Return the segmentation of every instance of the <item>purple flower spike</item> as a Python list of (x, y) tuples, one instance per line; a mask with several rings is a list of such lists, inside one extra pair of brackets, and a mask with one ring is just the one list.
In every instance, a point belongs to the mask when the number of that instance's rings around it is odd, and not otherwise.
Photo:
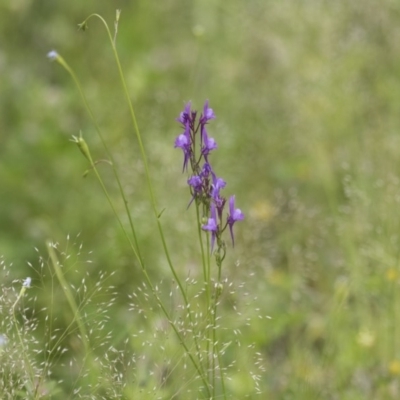
[(213, 250), (214, 244), (215, 242), (216, 234), (218, 230), (218, 226), (216, 214), (216, 208), (214, 204), (211, 204), (211, 218), (208, 219), (208, 223), (202, 226), (203, 231), (204, 230), (209, 231), (212, 233), (211, 240), (211, 253)]
[(235, 196), (231, 196), (229, 200), (229, 216), (227, 222), (229, 226), (233, 246), (235, 245), (234, 244), (233, 226), (236, 221), (240, 221), (244, 219), (244, 215), (240, 209), (235, 209)]
[[(175, 148), (181, 148), (184, 154), (183, 172), (187, 172), (190, 167), (188, 183), (190, 189), (191, 199), (187, 208), (195, 201), (197, 206), (207, 210), (210, 214), (207, 218), (207, 222), (201, 225), (202, 230), (211, 232), (210, 243), (212, 253), (216, 242), (220, 250), (224, 245), (221, 239), (223, 232), (228, 226), (234, 246), (234, 240), (233, 227), (236, 222), (244, 219), (244, 215), (240, 209), (235, 209), (235, 196), (230, 197), (229, 202), (229, 210), (226, 211), (227, 198), (220, 194), (221, 190), (227, 186), (225, 180), (217, 176), (210, 163), (209, 156), (211, 152), (218, 148), (215, 138), (209, 137), (207, 130), (207, 125), (209, 121), (216, 118), (214, 111), (209, 106), (209, 101), (206, 100), (201, 114), (196, 111), (191, 109), (191, 102), (186, 103), (184, 109), (176, 120), (180, 123), (184, 131), (175, 139)], [(222, 226), (226, 213), (227, 215), (226, 223)], [(218, 263), (222, 260), (217, 259)]]

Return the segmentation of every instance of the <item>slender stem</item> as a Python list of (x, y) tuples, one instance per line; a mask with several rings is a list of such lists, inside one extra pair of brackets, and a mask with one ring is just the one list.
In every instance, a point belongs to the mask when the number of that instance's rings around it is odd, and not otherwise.
[[(201, 225), (200, 208), (198, 203), (197, 201), (195, 202), (196, 206), (197, 228), (198, 239), (199, 241), (202, 259), (203, 275), (204, 280), (205, 284), (208, 282), (208, 273), (206, 265), (206, 255), (204, 247), (203, 238), (203, 232), (201, 228), (202, 223)], [(209, 290), (207, 290), (207, 294), (209, 298)]]
[[(127, 214), (135, 246), (134, 253), (143, 269), (144, 267), (144, 262), (141, 254), (131, 213), (128, 206), (128, 201), (118, 174), (112, 154), (109, 150), (89, 104), (78, 79), (74, 72), (62, 57), (58, 55), (56, 60), (65, 68), (72, 78), (80, 94), (86, 109), (91, 119), (97, 133), (102, 143), (106, 153), (110, 160), (115, 178), (123, 201), (126, 213)], [(121, 225), (125, 234), (132, 246), (131, 240), (128, 237), (121, 221), (117, 216), (120, 225)], [(113, 205), (109, 197), (108, 198), (109, 202), (115, 214), (117, 214)], [(92, 168), (94, 166), (93, 160), (90, 160)], [(97, 169), (94, 168), (97, 174)]]
[[(150, 288), (156, 300), (174, 331), (185, 350), (198, 373), (202, 380), (209, 394), (208, 384), (203, 371), (201, 363), (197, 363), (183, 339), (178, 330), (175, 324), (172, 320), (162, 301), (159, 297), (154, 287), (148, 274), (146, 269), (142, 263), (141, 260), (136, 252), (136, 250), (127, 233), (113, 204), (110, 196), (100, 175), (96, 166), (91, 158), (90, 153), (86, 153), (94, 171), (98, 180), (109, 203), (125, 235), (131, 246), (132, 250), (137, 258), (142, 268), (142, 271), (145, 277), (146, 281)], [(197, 349), (199, 361), (200, 361), (200, 350), (195, 336), (195, 341)], [(190, 317), (191, 318), (190, 310), (188, 310)]]
[[(61, 269), (60, 264), (53, 246), (50, 241), (47, 241), (46, 245), (55, 274), (63, 290), (73, 314), (73, 319), (71, 322), (70, 327), (75, 321), (78, 328), (83, 345), (85, 349), (84, 362), (82, 365), (83, 370), (86, 360), (89, 363), (88, 372), (92, 387), (97, 389), (98, 387), (96, 384), (100, 371), (95, 359), (89, 342), (89, 338), (85, 324), (81, 315), (80, 308), (77, 304), (72, 293), (70, 286), (65, 278), (64, 274)], [(100, 381), (100, 386), (107, 386), (107, 381)]]
[[(99, 14), (92, 14), (87, 18), (85, 22), (89, 20), (91, 17), (95, 17), (99, 18), (105, 27), (112, 47), (124, 93), (128, 104), (131, 117), (139, 147), (144, 166), (153, 212), (155, 216), (160, 237), (162, 242), (164, 253), (167, 259), (168, 264), (174, 278), (177, 283), (181, 293), (189, 316), (189, 320), (193, 328), (192, 314), (190, 308), (190, 304), (188, 300), (187, 294), (177, 273), (173, 265), (168, 249), (159, 216), (160, 216), (155, 197), (148, 163), (146, 154), (132, 103), (124, 76), (116, 47), (115, 37), (113, 38), (106, 22)], [(201, 361), (201, 355), (200, 348), (196, 335), (194, 335), (194, 339), (199, 361)], [(200, 368), (202, 371), (201, 375), (204, 376), (204, 371), (202, 370), (202, 366), (200, 363)]]
[(146, 270), (143, 270), (146, 280), (147, 284), (149, 285), (152, 292), (169, 323), (173, 329), (180, 343), (189, 357), (196, 370), (202, 381), (209, 397), (209, 399), (211, 395), (209, 385), (200, 364), (197, 363), (184, 340), (178, 329), (175, 324), (172, 320), (169, 314), (152, 283), (148, 275)]
[[(89, 157), (90, 163), (116, 217), (140, 265), (146, 281), (152, 291), (155, 298), (200, 377), (202, 381), (209, 398), (211, 398), (210, 387), (202, 366), (200, 348), (198, 344), (196, 334), (194, 337), (199, 362), (196, 361), (175, 324), (172, 320), (162, 301), (159, 297), (150, 279), (141, 254), (139, 248), (139, 246), (127, 200), (118, 175), (112, 155), (109, 151), (100, 131), (90, 107), (84, 94), (79, 81), (73, 71), (61, 57), (57, 55), (57, 60), (69, 73), (77, 86), (86, 108), (92, 120), (109, 158), (112, 164), (113, 171), (118, 184), (119, 188), (129, 220), (134, 242), (132, 242), (121, 221), (93, 160)], [(155, 216), (159, 233), (162, 243), (164, 252), (173, 276), (179, 287), (181, 293), (192, 325), (192, 317), (190, 309), (190, 304), (185, 290), (173, 265), (167, 246), (164, 234), (162, 227), (154, 193), (147, 159), (134, 111), (125, 80), (116, 48), (115, 37), (113, 38), (106, 22), (99, 14), (92, 14), (83, 22), (85, 23), (92, 17), (97, 17), (103, 22), (110, 40), (117, 65), (122, 85), (129, 107), (131, 117), (138, 142), (144, 166), (153, 212)], [(210, 298), (210, 264), (209, 255), (205, 261), (204, 256), (205, 252), (202, 243), (203, 267), (207, 284), (207, 292), (208, 305)], [(209, 340), (207, 340), (207, 354), (209, 354)], [(209, 254), (209, 246), (207, 242), (207, 254)]]
[(23, 297), (27, 288), (25, 285), (23, 285), (17, 298), (11, 308), (14, 322), (16, 328), (18, 339), (22, 348), (22, 356), (28, 369), (28, 373), (30, 377), (30, 382), (26, 382), (27, 389), (30, 393), (31, 392), (33, 387), (34, 387), (34, 378), (35, 378), (31, 363), (30, 362), (28, 357), (27, 356), (27, 350), (23, 341), (21, 334), (19, 330), (18, 323), (16, 316), (15, 311), (16, 306), (18, 303)]
[[(184, 341), (177, 328), (175, 324), (172, 320), (162, 301), (159, 297), (144, 266), (142, 266), (142, 271), (144, 274), (147, 284), (149, 285), (156, 300), (174, 331), (189, 357), (202, 379), (208, 390), (207, 380), (205, 380), (204, 375), (201, 370), (201, 366), (194, 360), (193, 356)], [(112, 208), (114, 213), (120, 224), (124, 232), (126, 232), (112, 202), (107, 190), (101, 177), (98, 171), (96, 166), (90, 158), (91, 163), (94, 170), (104, 192)], [(128, 234), (126, 236), (131, 245), (132, 250), (135, 252), (135, 249), (132, 242), (130, 240)], [(137, 253), (134, 254), (138, 257)]]
[[(207, 322), (211, 320), (212, 316), (211, 300), (211, 287), (210, 264), (210, 245), (208, 239), (206, 242), (206, 250), (207, 254), (206, 259), (206, 273), (207, 279), (205, 283), (207, 290), (207, 296), (206, 307), (207, 305), (206, 314), (206, 318)], [(211, 330), (214, 324), (210, 323), (207, 323), (206, 330), (207, 356), (207, 370), (210, 371), (210, 360), (211, 334)]]
[(187, 295), (174, 267), (168, 250), (164, 234), (160, 220), (154, 192), (146, 154), (137, 121), (133, 106), (126, 83), (126, 81), (122, 69), (118, 53), (110, 31), (106, 22), (99, 14), (93, 14), (86, 19), (87, 22), (92, 17), (96, 17), (100, 19), (105, 26), (112, 48), (120, 77), (121, 84), (128, 104), (129, 110), (140, 151), (144, 167), (153, 212), (156, 219), (157, 225), (162, 243), (164, 252), (170, 269), (179, 287), (186, 305), (187, 307), (188, 303)]
[(80, 314), (79, 308), (76, 303), (74, 297), (62, 271), (61, 272), (60, 264), (51, 242), (48, 241), (46, 244), (50, 259), (58, 280), (63, 290), (73, 314), (78, 327), (85, 350), (86, 354), (91, 354), (91, 349), (89, 344), (87, 331), (84, 323)]
[[(223, 395), (226, 400), (226, 391), (223, 371), (221, 359), (220, 348), (218, 341), (217, 334), (217, 314), (219, 302), (219, 298), (223, 289), (221, 280), (222, 276), (221, 271), (222, 273), (222, 264), (219, 262), (217, 262), (218, 266), (218, 275), (217, 284), (215, 292), (215, 300), (213, 318), (213, 350), (214, 354), (213, 355), (217, 357), (220, 374), (220, 377)], [(215, 383), (215, 363), (213, 369), (213, 380)]]

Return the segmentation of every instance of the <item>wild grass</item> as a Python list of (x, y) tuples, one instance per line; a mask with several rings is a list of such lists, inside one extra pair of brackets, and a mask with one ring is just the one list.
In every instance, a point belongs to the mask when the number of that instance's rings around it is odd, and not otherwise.
[[(216, 116), (206, 100), (203, 112), (196, 118), (196, 113), (188, 102), (178, 120), (185, 128), (185, 133), (177, 137), (175, 147), (181, 147), (184, 152), (184, 172), (191, 168), (190, 177), (203, 183), (194, 185), (189, 182), (191, 202), (196, 209), (196, 222), (200, 252), (197, 266), (202, 265), (203, 272), (201, 282), (189, 276), (184, 282), (179, 276), (168, 248), (161, 218), (165, 210), (158, 207), (146, 153), (116, 46), (120, 10), (116, 10), (113, 36), (106, 21), (99, 14), (91, 14), (78, 28), (87, 31), (89, 20), (98, 18), (106, 30), (114, 56), (121, 84), (127, 103), (138, 146), (149, 194), (149, 203), (154, 215), (164, 255), (176, 293), (171, 289), (167, 304), (164, 293), (150, 276), (148, 265), (137, 235), (136, 222), (133, 218), (126, 194), (121, 182), (116, 163), (93, 113), (78, 77), (66, 61), (55, 51), (49, 51), (48, 59), (55, 61), (67, 71), (75, 85), (102, 144), (107, 158), (98, 160), (93, 159), (88, 143), (80, 134), (71, 138), (88, 162), (88, 168), (84, 175), (94, 174), (120, 228), (141, 271), (144, 284), (141, 289), (147, 303), (143, 311), (147, 314), (152, 312), (151, 300), (164, 318), (163, 327), (154, 329), (167, 343), (171, 335), (178, 345), (172, 360), (154, 361), (158, 374), (151, 367), (144, 386), (150, 385), (150, 394), (162, 397), (177, 398), (189, 392), (197, 398), (227, 398), (228, 394), (225, 384), (227, 367), (223, 360), (226, 349), (232, 344), (224, 341), (219, 334), (221, 317), (218, 312), (225, 283), (222, 278), (222, 267), (226, 254), (226, 245), (222, 234), (228, 229), (234, 245), (233, 225), (244, 218), (240, 209), (235, 209), (235, 196), (231, 196), (229, 202), (219, 194), (227, 183), (216, 175), (210, 164), (209, 153), (217, 147), (214, 139), (208, 137), (204, 125)], [(82, 279), (81, 286), (77, 288), (66, 279), (64, 263), (60, 263), (56, 250), (58, 245), (48, 240), (47, 250), (52, 271), (52, 278), (56, 279), (67, 301), (72, 317), (67, 329), (58, 336), (51, 336), (51, 340), (56, 339), (56, 344), (45, 352), (49, 357), (44, 361), (45, 369), (34, 372), (26, 346), (15, 313), (15, 307), (23, 298), (32, 281), (29, 276), (23, 283), (22, 289), (11, 309), (13, 320), (12, 325), (27, 363), (28, 375), (20, 391), (32, 399), (41, 398), (43, 381), (50, 372), (51, 361), (56, 353), (69, 351), (59, 345), (70, 332), (76, 332), (76, 340), (80, 341), (82, 354), (77, 366), (79, 371), (71, 394), (80, 397), (91, 396), (108, 398), (112, 393), (119, 398), (126, 393), (130, 399), (133, 394), (130, 385), (120, 377), (127, 373), (132, 373), (133, 367), (118, 371), (117, 362), (111, 364), (116, 375), (109, 379), (103, 376), (104, 368), (111, 361), (109, 355), (115, 348), (111, 345), (101, 356), (96, 356), (94, 342), (98, 340), (107, 319), (103, 312), (98, 312), (98, 319), (91, 321), (86, 310), (96, 290), (86, 298), (87, 290), (86, 278)], [(128, 223), (126, 227), (98, 168), (101, 163), (107, 163), (112, 170), (124, 208), (124, 215)], [(128, 330), (120, 339), (128, 343), (130, 334)], [(141, 346), (152, 347), (152, 341), (145, 340)], [(137, 309), (132, 300), (130, 310)], [(143, 383), (135, 381), (134, 387)], [(131, 300), (138, 297), (134, 292)], [(160, 346), (163, 353), (167, 347)], [(160, 390), (167, 393), (159, 396)], [(66, 260), (70, 257), (62, 252)], [(176, 303), (171, 308), (170, 301)], [(109, 333), (104, 339), (111, 338)], [(224, 210), (225, 203), (229, 211)], [(156, 333), (152, 339), (158, 339)]]
[[(32, 281), (39, 283), (31, 287), (24, 282), (10, 282), (8, 275), (11, 267), (2, 262), (3, 274), (0, 302), (2, 318), (1, 365), (1, 390), (4, 398), (14, 399), (19, 398), (37, 399), (54, 398), (109, 399), (132, 398), (199, 398), (199, 389), (202, 385), (201, 378), (191, 366), (191, 361), (170, 325), (175, 324), (190, 351), (197, 352), (196, 345), (201, 349), (200, 360), (204, 361), (209, 353), (209, 337), (204, 334), (211, 319), (204, 313), (204, 286), (194, 278), (186, 278), (185, 286), (190, 296), (192, 316), (188, 316), (187, 309), (176, 283), (159, 282), (154, 288), (158, 296), (163, 297), (164, 304), (174, 319), (170, 322), (160, 312), (160, 308), (152, 290), (144, 282), (126, 298), (123, 332), (115, 332), (115, 317), (113, 313), (119, 294), (108, 282), (113, 276), (100, 271), (95, 274), (87, 272), (81, 282), (73, 282), (77, 271), (90, 265), (91, 261), (82, 250), (82, 245), (67, 238), (66, 250), (60, 250), (58, 243), (49, 243), (49, 255), (45, 257), (40, 256), (34, 265), (30, 265)], [(219, 318), (217, 329), (221, 331), (221, 355), (229, 361), (224, 368), (230, 388), (231, 377), (242, 370), (237, 364), (241, 339), (240, 329), (233, 329), (229, 322)], [(254, 370), (250, 372), (246, 386), (256, 392), (260, 390), (258, 382), (263, 367), (255, 362)], [(38, 295), (49, 299), (48, 306), (39, 310), (37, 306)], [(230, 296), (235, 294), (232, 283), (225, 281)], [(247, 348), (245, 352), (247, 358), (257, 355)], [(251, 317), (246, 315), (246, 324), (250, 323)], [(67, 327), (63, 329), (57, 328), (60, 324)], [(236, 318), (243, 318), (240, 312)]]
[[(208, 97), (218, 116), (212, 129), (220, 147), (214, 161), (229, 183), (229, 191), (240, 196), (247, 220), (237, 232), (237, 246), (227, 259), (219, 324), (228, 398), (341, 399), (398, 399), (400, 390), (398, 238), (399, 166), (398, 155), (399, 53), (399, 5), (394, 1), (330, 2), (218, 1), (199, 0), (191, 4), (179, 1), (123, 3), (117, 42), (130, 96), (138, 108), (138, 124), (142, 129), (156, 196), (167, 208), (161, 215), (172, 254), (180, 254), (176, 272), (190, 292), (195, 326), (205, 327), (204, 315), (200, 315), (201, 271), (195, 262), (196, 244), (185, 240), (196, 234), (194, 209), (183, 212), (187, 205), (187, 183), (181, 179), (177, 150), (172, 148), (178, 129), (173, 120), (186, 100), (192, 99), (197, 108)], [(154, 231), (157, 227), (148, 205), (143, 166), (137, 156), (127, 108), (122, 101), (115, 64), (99, 25), (94, 22), (83, 36), (74, 23), (95, 10), (108, 17), (116, 6), (89, 2), (79, 4), (15, 2), (2, 6), (0, 32), (4, 39), (0, 60), (2, 74), (1, 109), (1, 167), (0, 252), (5, 255), (2, 279), (1, 349), (2, 389), (12, 399), (18, 391), (25, 393), (38, 376), (53, 398), (102, 397), (113, 398), (197, 398), (198, 378), (188, 373), (190, 364), (146, 286), (137, 263), (92, 174), (80, 179), (89, 166), (67, 139), (82, 132), (95, 160), (107, 158), (66, 72), (47, 62), (42, 55), (55, 46), (71, 64), (82, 82), (87, 98), (111, 148), (146, 257), (149, 275), (177, 325), (190, 335), (190, 322), (181, 319), (185, 310)], [(61, 265), (68, 264), (66, 278), (84, 321), (107, 338), (91, 343), (100, 366), (91, 378), (81, 366), (88, 363), (73, 312), (50, 264), (44, 243), (49, 237), (59, 242), (57, 253)], [(79, 241), (94, 252), (73, 263), (64, 259), (67, 232), (82, 232)], [(68, 333), (61, 348), (69, 351), (49, 359), (48, 377), (42, 364), (49, 337)], [(102, 285), (104, 296), (83, 304), (82, 278), (88, 287), (98, 280), (100, 270), (112, 276)], [(110, 166), (100, 162), (99, 169), (119, 213), (124, 211)], [(27, 276), (32, 277), (32, 285), (16, 305), (17, 327), (10, 311)], [(29, 372), (15, 328), (19, 328), (24, 346), (37, 352), (28, 355), (33, 373)], [(40, 271), (35, 245), (43, 256), (45, 273), (33, 273), (26, 260)], [(45, 324), (50, 303), (54, 306), (52, 329)], [(94, 321), (109, 301), (109, 320), (102, 317)], [(80, 244), (66, 251), (73, 260)], [(122, 225), (127, 228), (130, 222), (123, 216)]]

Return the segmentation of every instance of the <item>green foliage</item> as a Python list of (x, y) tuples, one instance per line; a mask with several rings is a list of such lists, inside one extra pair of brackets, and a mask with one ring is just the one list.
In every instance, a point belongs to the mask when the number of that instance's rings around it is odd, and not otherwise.
[[(102, 322), (111, 333), (97, 353), (111, 358), (108, 366), (111, 386), (119, 390), (118, 372), (125, 371), (125, 398), (172, 398), (182, 383), (174, 372), (183, 371), (186, 361), (177, 355), (179, 347), (155, 304), (147, 298), (139, 266), (134, 259), (92, 172), (83, 177), (88, 164), (69, 139), (82, 131), (95, 161), (108, 159), (69, 77), (44, 57), (51, 48), (60, 51), (77, 72), (108, 144), (116, 158), (152, 278), (159, 282), (160, 293), (167, 302), (175, 287), (170, 281), (148, 202), (144, 173), (112, 54), (100, 24), (92, 20), (84, 33), (77, 26), (92, 11), (113, 20), (116, 8), (122, 8), (117, 44), (149, 158), (166, 234), (181, 276), (197, 278), (201, 271), (196, 264), (195, 219), (192, 209), (180, 218), (188, 203), (180, 155), (172, 144), (178, 132), (174, 119), (185, 101), (192, 99), (198, 108), (206, 97), (218, 115), (213, 129), (218, 132), (219, 158), (215, 160), (248, 218), (237, 232), (236, 247), (225, 267), (221, 325), (228, 345), (224, 354), (229, 363), (227, 389), (232, 398), (333, 399), (397, 399), (400, 391), (399, 306), (399, 225), (397, 215), (400, 191), (399, 167), (400, 41), (400, 5), (391, 0), (354, 2), (340, 1), (206, 1), (118, 2), (98, 4), (94, 1), (70, 3), (22, 0), (0, 3), (1, 70), (0, 118), (0, 252), (9, 275), (2, 276), (4, 309), (9, 310), (21, 287), (11, 281), (31, 276), (33, 280), (29, 295), (38, 302), (20, 310), (20, 323), (26, 320), (24, 341), (40, 374), (41, 350), (35, 339), (55, 331), (68, 332), (62, 345), (69, 350), (53, 359), (53, 375), (44, 384), (54, 398), (71, 398), (80, 370), (64, 368), (82, 350), (65, 296), (50, 273), (44, 274), (35, 247), (46, 255), (44, 242), (51, 238), (68, 258), (68, 281), (78, 289), (85, 278), (94, 288), (101, 270), (113, 275), (106, 281), (103, 301), (84, 303), (88, 321)], [(97, 164), (115, 203), (123, 210), (108, 162)], [(19, 391), (23, 363), (5, 375)], [(174, 398), (188, 398), (198, 383), (193, 380)], [(41, 310), (51, 306), (57, 316), (49, 327)], [(96, 313), (108, 302), (113, 320), (98, 318)], [(11, 353), (0, 353), (0, 360), (15, 359), (21, 349), (15, 348)], [(1, 313), (2, 332), (14, 322)], [(79, 243), (92, 253), (77, 257)], [(64, 238), (81, 234), (75, 247)], [(135, 369), (126, 366), (132, 354), (136, 356)], [(135, 330), (139, 333), (126, 344), (127, 333)]]

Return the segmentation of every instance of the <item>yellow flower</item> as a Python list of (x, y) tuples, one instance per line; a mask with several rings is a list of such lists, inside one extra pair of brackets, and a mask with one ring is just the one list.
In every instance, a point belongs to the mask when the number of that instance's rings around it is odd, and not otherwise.
[(375, 336), (373, 332), (369, 329), (368, 328), (364, 328), (358, 333), (357, 337), (357, 341), (360, 346), (364, 347), (369, 348), (373, 346), (375, 342)]
[(259, 220), (268, 221), (272, 216), (274, 211), (272, 206), (268, 201), (264, 200), (265, 201), (259, 201), (254, 204), (251, 210), (251, 214), (254, 218)]
[(396, 269), (392, 267), (392, 268), (387, 269), (386, 273), (386, 277), (389, 281), (393, 282), (397, 280), (399, 275), (397, 269)]
[(395, 375), (400, 375), (400, 361), (396, 360), (392, 360), (389, 364), (388, 371), (389, 369), (390, 374)]

